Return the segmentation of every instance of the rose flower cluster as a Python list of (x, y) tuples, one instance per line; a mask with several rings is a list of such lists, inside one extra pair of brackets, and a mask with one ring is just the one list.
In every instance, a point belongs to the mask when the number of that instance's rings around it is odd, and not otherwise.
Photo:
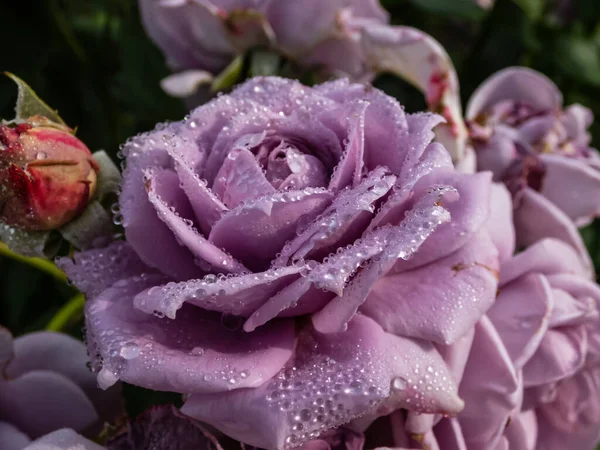
[[(185, 97), (196, 93), (200, 84), (219, 79), (234, 59), (262, 49), (317, 75), (336, 79), (309, 86), (291, 77), (253, 76), (192, 110), (186, 117), (130, 138), (122, 147), (123, 171), (115, 207), (120, 232), (84, 245), (69, 241), (77, 249), (56, 262), (85, 297), (85, 329), (91, 373), (82, 370), (85, 358), (81, 344), (61, 334), (33, 334), (14, 340), (7, 331), (0, 332), (0, 447), (11, 450), (78, 449), (93, 450), (180, 449), (357, 450), (381, 448), (439, 450), (592, 450), (600, 441), (600, 291), (591, 260), (578, 229), (600, 216), (600, 156), (590, 145), (591, 111), (580, 105), (563, 106), (560, 91), (549, 79), (527, 68), (506, 68), (481, 84), (462, 115), (456, 73), (439, 43), (417, 30), (387, 25), (387, 16), (376, 1), (265, 1), (140, 0), (143, 23), (176, 73), (163, 83), (166, 90)], [(8, 192), (0, 217), (9, 227), (48, 231), (81, 215), (106, 174), (72, 135), (48, 155), (57, 160), (76, 153), (76, 164), (59, 165), (56, 179), (30, 150), (10, 159), (14, 149), (45, 132), (24, 123), (2, 125), (0, 162), (7, 161), (3, 174), (28, 180)], [(182, 406), (158, 405), (122, 428), (121, 383), (182, 395)], [(429, 112), (407, 113), (399, 102), (368, 83), (380, 71), (391, 71), (415, 84), (425, 94)], [(42, 204), (34, 183), (39, 174), (70, 193), (69, 205)], [(102, 421), (116, 422), (118, 431), (106, 426), (98, 439)], [(40, 389), (50, 393), (52, 401), (39, 401)]]

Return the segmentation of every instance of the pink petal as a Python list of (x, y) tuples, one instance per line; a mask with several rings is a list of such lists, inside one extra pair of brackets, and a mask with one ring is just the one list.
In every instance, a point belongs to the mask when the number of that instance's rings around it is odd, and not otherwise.
[(490, 215), (487, 222), (486, 227), (495, 245), (498, 249), (501, 263), (507, 260), (514, 254), (516, 243), (516, 239), (512, 216), (513, 210), (512, 199), (510, 193), (503, 184), (493, 183), (492, 185), (490, 202), (491, 204)]
[(213, 186), (213, 190), (217, 196), (219, 196), (228, 207), (232, 208), (241, 203), (259, 198), (265, 196), (274, 194), (276, 190), (266, 179), (262, 169), (252, 153), (248, 150), (244, 148), (233, 148), (229, 153), (218, 173)]
[(545, 165), (545, 172), (543, 184), (540, 193), (564, 212), (572, 220), (578, 225), (586, 224), (594, 217), (600, 215), (600, 203), (598, 199), (600, 195), (600, 171), (590, 166), (584, 161), (556, 155), (542, 155), (541, 158)]
[(538, 426), (535, 410), (528, 410), (530, 411), (521, 412), (512, 416), (510, 424), (506, 428), (504, 434), (508, 441), (510, 450), (530, 450), (536, 448), (536, 443), (538, 439)]
[(190, 306), (180, 309), (176, 320), (161, 319), (134, 309), (132, 301), (134, 296), (141, 291), (162, 281), (154, 277), (140, 277), (119, 282), (85, 305), (89, 345), (103, 360), (103, 366), (98, 376), (100, 386), (105, 388), (120, 378), (127, 382), (151, 389), (186, 393), (195, 392), (218, 392), (232, 389), (259, 385), (276, 373), (291, 356), (294, 338), (293, 321), (273, 322), (251, 334), (228, 328), (222, 320), (221, 315)]
[(64, 271), (75, 286), (89, 298), (93, 298), (119, 280), (146, 273), (151, 273), (155, 271), (144, 263), (130, 245), (124, 241), (115, 241), (105, 248), (88, 250), (74, 254), (73, 259), (65, 257), (59, 259), (57, 265)]
[[(285, 445), (299, 445), (310, 439), (308, 433), (321, 432), (344, 423), (368, 411), (390, 410), (401, 407), (425, 411), (460, 411), (463, 403), (454, 395), (454, 387), (438, 354), (428, 345), (384, 333), (373, 320), (358, 315), (349, 323), (348, 332), (324, 335), (308, 330), (300, 340), (296, 355), (296, 363), (269, 382), (255, 389), (233, 391), (223, 395), (192, 395), (181, 410), (186, 414), (206, 422), (232, 437), (246, 443), (264, 448), (281, 448)], [(425, 389), (427, 385), (440, 389)]]
[(460, 385), (459, 391), (465, 400), (465, 409), (461, 412), (459, 419), (468, 450), (486, 450), (493, 449), (500, 439), (511, 414), (520, 403), (522, 393), (521, 382), (500, 337), (489, 320), (485, 315), (477, 325), (470, 356)]
[(444, 446), (444, 450), (467, 450), (467, 445), (464, 439), (460, 423), (457, 417), (443, 420), (434, 428), (434, 432), (439, 441), (442, 442)]
[(466, 119), (472, 120), (492, 106), (503, 100), (515, 100), (531, 106), (539, 110), (556, 109), (562, 107), (562, 96), (555, 84), (548, 78), (539, 72), (523, 67), (511, 67), (497, 72), (489, 78), (474, 92), (469, 101), (466, 112)]
[(591, 273), (592, 264), (582, 239), (573, 222), (555, 205), (540, 194), (529, 188), (525, 188), (514, 197), (514, 220), (518, 246), (528, 246), (544, 238), (554, 238), (562, 240), (573, 247), (579, 254), (582, 262), (576, 266), (585, 265), (587, 272)]
[(387, 331), (396, 334), (429, 340), (442, 344), (448, 344), (455, 341), (472, 327), (492, 304), (495, 299), (497, 284), (497, 251), (485, 232), (480, 232), (471, 238), (470, 242), (454, 253), (433, 263), (414, 269), (396, 274), (389, 274), (377, 282), (361, 311), (373, 318)]
[(260, 269), (269, 263), (289, 240), (296, 234), (299, 220), (312, 220), (325, 210), (332, 200), (332, 194), (321, 188), (307, 188), (302, 191), (293, 191), (266, 196), (238, 206), (226, 214), (212, 229), (209, 239), (215, 246), (227, 249), (237, 258), (253, 269)]
[(550, 316), (554, 305), (552, 291), (548, 282), (544, 276), (535, 273), (523, 276), (509, 283), (502, 286), (497, 299), (488, 312), (489, 317), (501, 338), (516, 368), (520, 370), (532, 356), (540, 344), (548, 328)]
[(584, 327), (567, 327), (560, 329), (551, 329), (546, 332), (539, 348), (523, 368), (523, 377), (525, 387), (540, 385), (557, 381), (571, 376), (581, 369), (585, 361), (587, 350), (587, 334)]
[(137, 294), (134, 299), (135, 307), (149, 314), (157, 311), (174, 320), (177, 312), (185, 302), (207, 310), (247, 317), (263, 305), (269, 298), (300, 277), (301, 267), (285, 267), (254, 274), (245, 274), (229, 277), (209, 275), (201, 279), (187, 281), (179, 283), (170, 283), (160, 286), (153, 286)]
[(247, 270), (243, 265), (228, 254), (208, 241), (194, 226), (192, 221), (193, 213), (189, 204), (179, 187), (179, 180), (176, 174), (170, 169), (148, 173), (146, 183), (149, 200), (156, 210), (160, 219), (168, 226), (180, 245), (185, 246), (194, 256), (194, 262), (204, 270), (231, 273), (239, 273)]
[(4, 450), (22, 450), (28, 445), (30, 441), (29, 437), (13, 425), (7, 422), (0, 421), (0, 447)]

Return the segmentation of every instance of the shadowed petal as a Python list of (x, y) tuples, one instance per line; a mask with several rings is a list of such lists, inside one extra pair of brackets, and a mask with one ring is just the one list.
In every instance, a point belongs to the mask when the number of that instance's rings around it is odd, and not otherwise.
[(25, 434), (13, 425), (7, 422), (0, 421), (0, 447), (4, 450), (23, 450), (30, 442), (30, 438)]
[(52, 432), (38, 439), (27, 446), (22, 450), (105, 450), (105, 448), (89, 440), (78, 434), (73, 429), (64, 428)]

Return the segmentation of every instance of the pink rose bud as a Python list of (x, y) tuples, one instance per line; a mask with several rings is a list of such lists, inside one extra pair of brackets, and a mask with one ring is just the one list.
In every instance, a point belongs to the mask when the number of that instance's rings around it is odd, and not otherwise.
[(85, 209), (96, 188), (98, 166), (86, 145), (74, 136), (71, 129), (63, 125), (57, 124), (44, 117), (37, 115), (14, 127), (0, 125), (0, 220), (11, 226), (30, 231), (55, 229), (69, 222)]

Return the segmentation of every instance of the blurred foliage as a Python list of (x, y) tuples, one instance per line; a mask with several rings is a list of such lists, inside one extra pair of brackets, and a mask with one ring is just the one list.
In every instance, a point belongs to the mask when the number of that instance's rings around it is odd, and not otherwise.
[[(179, 119), (186, 113), (180, 101), (168, 97), (159, 87), (159, 80), (168, 74), (162, 55), (146, 37), (139, 21), (136, 0), (36, 0), (0, 2), (0, 42), (4, 43), (0, 70), (14, 73), (29, 83), (48, 104), (57, 109), (70, 127), (77, 127), (78, 136), (93, 150), (104, 149), (115, 159), (120, 144), (136, 133), (150, 129), (158, 122)], [(499, 69), (513, 65), (525, 65), (543, 72), (558, 84), (567, 103), (579, 102), (590, 107), (600, 119), (600, 15), (597, 0), (497, 0), (493, 10), (484, 11), (471, 0), (381, 0), (391, 15), (392, 22), (420, 28), (438, 39), (447, 49), (457, 68), (464, 103), (483, 80)], [(76, 294), (74, 289), (24, 263), (0, 257), (0, 321), (17, 335), (45, 327), (61, 306)], [(424, 98), (411, 86), (391, 76), (381, 76), (376, 81), (377, 86), (400, 99), (409, 112), (424, 109)], [(172, 396), (128, 386), (125, 390), (129, 412), (134, 415), (153, 403), (173, 400)], [(0, 77), (0, 117), (12, 119), (17, 90), (8, 78)], [(600, 267), (600, 226), (597, 221), (582, 232), (598, 269)], [(64, 330), (81, 338), (82, 321)], [(592, 128), (595, 145), (600, 145), (600, 120)]]

